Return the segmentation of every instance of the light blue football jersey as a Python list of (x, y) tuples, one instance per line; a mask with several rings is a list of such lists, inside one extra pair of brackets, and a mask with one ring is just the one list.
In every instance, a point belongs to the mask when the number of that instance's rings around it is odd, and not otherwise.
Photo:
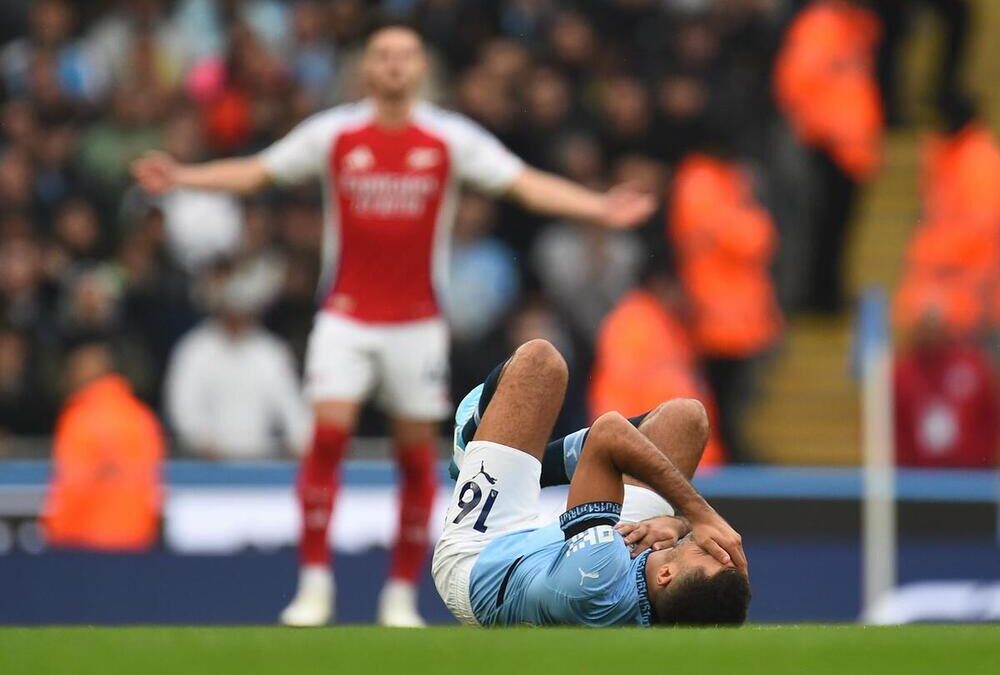
[(541, 528), (508, 534), (490, 543), (477, 559), (470, 576), (470, 596), (473, 612), (481, 625), (548, 625), (569, 624), (599, 627), (636, 625), (650, 626), (651, 610), (646, 587), (645, 567), (648, 551), (633, 560), (623, 539), (613, 528), (620, 513), (620, 505), (612, 502), (598, 502), (579, 506), (564, 513), (559, 522)]

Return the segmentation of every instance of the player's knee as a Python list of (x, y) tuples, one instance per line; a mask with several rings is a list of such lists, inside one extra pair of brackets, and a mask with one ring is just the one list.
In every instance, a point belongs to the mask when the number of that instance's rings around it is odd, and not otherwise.
[(568, 367), (565, 360), (559, 351), (549, 342), (543, 339), (535, 339), (527, 342), (517, 349), (516, 353), (517, 361), (535, 373), (544, 374), (546, 378), (552, 381), (565, 383), (568, 379)]
[(668, 401), (662, 404), (658, 410), (663, 412), (666, 416), (670, 418), (691, 437), (698, 440), (703, 444), (709, 440), (710, 430), (710, 423), (706, 408), (701, 401), (691, 398), (682, 398)]
[(593, 423), (588, 434), (588, 440), (596, 441), (598, 445), (603, 447), (618, 440), (623, 433), (626, 433), (626, 428), (631, 429), (631, 423), (622, 415), (615, 411), (610, 411), (599, 416)]

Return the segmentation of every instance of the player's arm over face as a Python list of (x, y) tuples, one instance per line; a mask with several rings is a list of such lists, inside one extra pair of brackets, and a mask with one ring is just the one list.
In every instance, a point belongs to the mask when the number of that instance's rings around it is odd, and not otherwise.
[(617, 413), (607, 413), (599, 418), (592, 426), (571, 483), (567, 504), (568, 511), (579, 505), (595, 502), (622, 502), (624, 496), (623, 475), (633, 476), (654, 490), (687, 517), (690, 522), (694, 541), (721, 562), (745, 570), (747, 565), (740, 535), (722, 519), (663, 454), (625, 418)]

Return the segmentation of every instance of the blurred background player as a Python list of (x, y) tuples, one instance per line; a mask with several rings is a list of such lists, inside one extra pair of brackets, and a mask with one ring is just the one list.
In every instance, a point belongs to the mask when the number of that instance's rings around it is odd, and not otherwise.
[(435, 445), (439, 422), (451, 412), (447, 388), (447, 328), (440, 314), (438, 294), (445, 278), (447, 247), (460, 182), (490, 194), (509, 196), (531, 211), (612, 227), (628, 227), (644, 221), (653, 210), (653, 199), (625, 186), (602, 194), (526, 166), (489, 133), (467, 119), (417, 99), (429, 65), (420, 36), (405, 25), (380, 26), (368, 39), (360, 65), (370, 98), (318, 113), (259, 155), (195, 165), (179, 164), (165, 154), (151, 154), (134, 163), (133, 171), (143, 188), (157, 194), (179, 187), (251, 193), (273, 182), (288, 185), (319, 178), (323, 181), (326, 208), (324, 293), (306, 357), (306, 388), (314, 404), (316, 422), (312, 445), (302, 466), (298, 486), (302, 515), (299, 591), (281, 617), (285, 624), (304, 626), (325, 624), (332, 616), (334, 587), (329, 565), (327, 530), (338, 485), (338, 470), (364, 401), (374, 394), (392, 419), (392, 431), (401, 478), (399, 531), (390, 562), (389, 580), (379, 598), (378, 620), (385, 625), (416, 626), (424, 624), (417, 611), (416, 585), (428, 548), (427, 524), (436, 486)]

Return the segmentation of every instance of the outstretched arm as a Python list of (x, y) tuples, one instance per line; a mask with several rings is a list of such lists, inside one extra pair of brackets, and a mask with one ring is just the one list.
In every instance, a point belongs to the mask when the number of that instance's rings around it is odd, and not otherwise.
[(567, 509), (590, 502), (611, 501), (621, 503), (624, 495), (623, 476), (630, 475), (643, 482), (668, 501), (690, 521), (694, 541), (723, 564), (731, 563), (743, 570), (747, 565), (740, 536), (697, 492), (666, 456), (625, 418), (617, 413), (608, 413), (598, 418), (590, 429), (581, 458), (571, 481)]
[(630, 185), (620, 185), (604, 193), (594, 191), (561, 177), (526, 166), (507, 189), (506, 194), (530, 211), (541, 214), (594, 223), (611, 228), (626, 228), (639, 225), (649, 218), (656, 206), (652, 196), (640, 192)]
[(234, 192), (242, 194), (248, 194), (263, 188), (271, 181), (261, 157), (255, 156), (217, 160), (199, 164), (180, 164), (164, 152), (150, 152), (133, 162), (132, 173), (143, 189), (153, 194), (161, 194), (176, 188), (188, 188)]

